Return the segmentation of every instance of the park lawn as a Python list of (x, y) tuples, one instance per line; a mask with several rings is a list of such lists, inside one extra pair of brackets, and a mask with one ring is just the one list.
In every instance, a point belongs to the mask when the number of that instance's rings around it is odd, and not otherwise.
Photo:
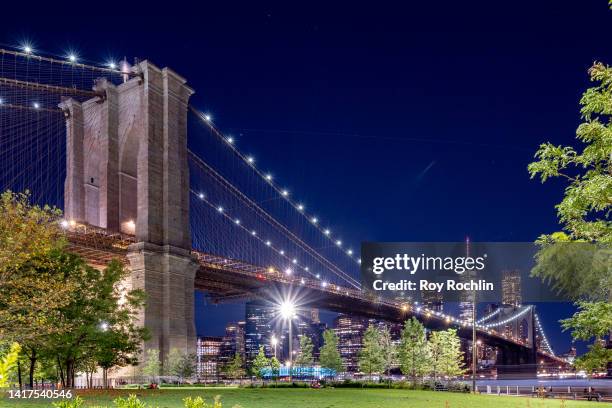
[[(84, 391), (79, 394), (85, 399), (85, 406), (112, 406), (112, 400), (118, 396), (126, 396), (134, 392), (144, 401), (153, 407), (166, 408), (183, 408), (182, 399), (189, 396), (193, 397), (202, 396), (209, 400), (219, 394), (224, 408), (231, 408), (238, 403), (243, 408), (408, 408), (482, 408), (486, 407), (503, 408), (536, 408), (559, 407), (567, 408), (592, 406), (596, 403), (577, 401), (546, 400), (520, 397), (503, 397), (442, 392), (401, 390), (369, 389), (221, 389), (193, 389), (135, 390), (112, 390), (107, 392), (95, 391)], [(9, 400), (5, 397), (0, 400), (0, 407), (34, 408), (51, 406), (50, 400)]]

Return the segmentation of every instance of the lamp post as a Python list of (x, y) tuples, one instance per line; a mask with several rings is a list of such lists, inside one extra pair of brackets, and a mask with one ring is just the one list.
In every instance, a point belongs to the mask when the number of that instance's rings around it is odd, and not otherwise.
[(278, 339), (273, 334), (271, 341), (274, 351), (274, 357), (277, 358), (277, 349)]
[(283, 318), (288, 321), (289, 329), (289, 344), (288, 342), (289, 350), (289, 358), (288, 362), (289, 372), (289, 380), (292, 381), (292, 319), (295, 313), (295, 305), (289, 301), (284, 301), (280, 306), (280, 313)]
[(476, 295), (474, 291), (473, 295), (472, 314), (472, 392), (476, 394), (476, 378), (477, 362), (478, 354), (477, 350), (476, 329)]

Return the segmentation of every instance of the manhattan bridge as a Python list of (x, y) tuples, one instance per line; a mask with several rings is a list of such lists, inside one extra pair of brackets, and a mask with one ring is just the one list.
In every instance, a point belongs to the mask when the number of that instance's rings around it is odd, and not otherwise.
[[(347, 238), (340, 236), (323, 214), (299, 201), (299, 192), (289, 189), (253, 157), (240, 150), (237, 140), (217, 127), (212, 118), (188, 102), (193, 92), (186, 80), (169, 68), (160, 69), (148, 61), (103, 65), (81, 63), (74, 54), (65, 58), (40, 56), (28, 49), (0, 49), (0, 186), (2, 190), (29, 191), (34, 203), (54, 205), (65, 212), (61, 224), (67, 235), (70, 250), (83, 256), (91, 266), (102, 267), (117, 257), (131, 270), (131, 286), (147, 292), (147, 304), (139, 318), (153, 335), (144, 347), (157, 348), (164, 354), (172, 347), (195, 348), (194, 290), (206, 291), (215, 301), (226, 302), (258, 299), (276, 302), (280, 296), (292, 296), (299, 305), (396, 322), (415, 316), (429, 329), (456, 328), (460, 337), (471, 342), (473, 323), (405, 300), (397, 301), (375, 297), (361, 290), (358, 278), (360, 260), (356, 246), (351, 247)], [(533, 306), (521, 306), (506, 314), (498, 311), (476, 320), (478, 341), (497, 350), (497, 365), (544, 364), (565, 365), (565, 361), (556, 357), (547, 340)], [(510, 335), (502, 328), (521, 319), (528, 321), (528, 339)], [(270, 151), (266, 161), (283, 160)], [(536, 334), (544, 341), (536, 347)], [(337, 203), (348, 205), (340, 196)]]

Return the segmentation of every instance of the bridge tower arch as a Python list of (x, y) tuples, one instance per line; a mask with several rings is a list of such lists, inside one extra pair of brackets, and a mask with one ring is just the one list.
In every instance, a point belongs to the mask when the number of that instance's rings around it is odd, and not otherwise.
[(189, 175), (187, 151), (187, 124), (188, 102), (193, 90), (186, 85), (186, 80), (168, 68), (160, 69), (146, 60), (133, 67), (136, 76), (117, 86), (101, 78), (94, 88), (101, 96), (81, 103), (72, 99), (65, 100), (60, 105), (66, 113), (67, 143), (65, 194), (65, 214), (68, 219), (135, 236), (135, 243), (130, 246), (127, 256), (131, 273), (129, 287), (143, 289), (147, 295), (146, 305), (139, 315), (140, 323), (149, 329), (152, 338), (144, 344), (146, 349), (159, 349), (162, 362), (172, 347), (192, 352), (195, 348), (196, 338), (194, 322), (194, 279), (198, 265), (191, 253), (191, 239), (189, 219)]

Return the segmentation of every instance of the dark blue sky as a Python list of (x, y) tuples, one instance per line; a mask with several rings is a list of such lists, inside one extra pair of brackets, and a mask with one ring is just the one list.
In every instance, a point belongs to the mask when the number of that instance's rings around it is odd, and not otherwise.
[[(555, 181), (544, 185), (529, 180), (526, 168), (540, 142), (572, 143), (579, 118), (577, 101), (588, 84), (586, 71), (595, 59), (612, 64), (611, 33), (612, 14), (605, 1), (518, 1), (501, 3), (488, 1), (409, 2), (393, 6), (380, 2), (332, 4), (233, 4), (221, 10), (216, 3), (200, 2), (190, 8), (177, 6), (178, 13), (143, 14), (154, 8), (134, 3), (81, 5), (78, 15), (31, 10), (10, 12), (4, 4), (0, 41), (12, 46), (27, 38), (47, 53), (62, 54), (70, 47), (89, 60), (104, 61), (109, 56), (146, 58), (180, 72), (197, 91), (191, 103), (211, 113), (221, 128), (237, 135), (241, 147), (275, 170), (275, 175), (342, 230), (342, 235), (360, 241), (460, 241), (468, 234), (475, 241), (533, 241), (539, 234), (558, 230), (554, 205), (562, 198), (563, 184)], [(544, 306), (551, 330), (560, 308)], [(558, 349), (567, 348), (567, 337), (549, 336)]]

